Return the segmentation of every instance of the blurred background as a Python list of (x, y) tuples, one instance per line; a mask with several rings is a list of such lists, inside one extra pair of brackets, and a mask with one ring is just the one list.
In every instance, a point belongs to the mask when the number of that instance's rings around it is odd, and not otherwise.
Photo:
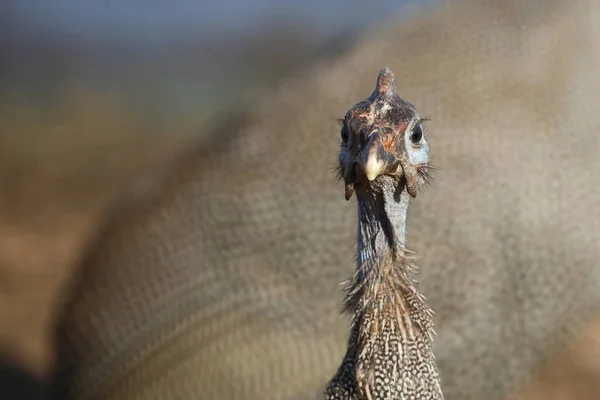
[[(294, 2), (267, 0), (209, 2), (186, 0), (165, 1), (153, 0), (56, 0), (51, 2), (36, 0), (5, 0), (0, 3), (0, 85), (1, 89), (0, 110), (0, 183), (4, 189), (0, 206), (10, 209), (10, 218), (33, 218), (31, 208), (40, 212), (64, 205), (62, 197), (82, 196), (78, 208), (90, 202), (102, 202), (106, 191), (121, 185), (155, 157), (163, 157), (176, 142), (190, 136), (201, 137), (203, 124), (219, 111), (239, 102), (255, 90), (270, 85), (321, 57), (333, 57), (348, 48), (364, 29), (379, 23), (385, 18), (424, 4), (416, 1), (378, 0), (371, 2), (333, 0)], [(45, 193), (44, 204), (29, 204), (39, 198), (33, 194), (46, 190), (56, 193)], [(130, 155), (132, 146), (136, 148), (136, 157)]]
[[(33, 349), (41, 346), (36, 332), (49, 329), (49, 319), (34, 317), (49, 310), (48, 295), (63, 288), (63, 278), (71, 272), (63, 267), (69, 265), (109, 202), (143, 172), (159, 164), (191, 140), (202, 139), (215, 115), (322, 58), (333, 57), (349, 48), (365, 30), (420, 7), (429, 7), (437, 0), (326, 0), (283, 1), (265, 0), (196, 1), (192, 0), (1, 0), (0, 5), (0, 255), (0, 275), (25, 288), (8, 293), (0, 291), (0, 302), (22, 304), (23, 310), (18, 317), (0, 307), (0, 328), (12, 325), (21, 327), (4, 339), (31, 343)], [(600, 328), (593, 325), (573, 351), (551, 365), (546, 380), (531, 387), (520, 400), (546, 399), (552, 392), (556, 399), (570, 399), (572, 389), (589, 391), (600, 378), (597, 357)]]

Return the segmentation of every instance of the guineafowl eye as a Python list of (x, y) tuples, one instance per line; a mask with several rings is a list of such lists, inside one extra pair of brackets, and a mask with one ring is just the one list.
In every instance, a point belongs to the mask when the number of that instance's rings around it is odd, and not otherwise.
[(342, 141), (345, 143), (347, 143), (349, 135), (347, 124), (345, 120), (342, 122), (341, 137)]
[(418, 144), (421, 140), (423, 136), (423, 132), (421, 124), (417, 124), (413, 129), (413, 130), (410, 136), (410, 139), (413, 144)]

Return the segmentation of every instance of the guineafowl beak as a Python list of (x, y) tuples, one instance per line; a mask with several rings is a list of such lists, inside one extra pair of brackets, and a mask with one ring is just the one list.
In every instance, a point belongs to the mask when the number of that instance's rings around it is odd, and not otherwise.
[(410, 163), (406, 154), (401, 152), (398, 157), (394, 153), (394, 147), (396, 146), (393, 133), (387, 133), (377, 130), (369, 135), (368, 141), (366, 145), (359, 154), (357, 162), (359, 171), (371, 182), (381, 175), (392, 175), (403, 179), (406, 185), (406, 189), (413, 198), (416, 197), (419, 184), (419, 177), (418, 170)]
[(379, 132), (373, 132), (369, 137), (368, 142), (363, 150), (360, 152), (358, 161), (359, 169), (362, 171), (369, 181), (373, 181), (379, 176), (388, 173), (393, 165), (397, 161), (395, 156), (386, 151), (385, 146), (383, 145), (381, 136)]

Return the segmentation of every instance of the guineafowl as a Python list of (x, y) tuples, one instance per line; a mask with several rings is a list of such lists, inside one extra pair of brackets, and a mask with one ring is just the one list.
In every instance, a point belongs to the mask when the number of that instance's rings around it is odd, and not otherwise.
[(345, 358), (326, 391), (326, 400), (389, 400), (396, 399), (439, 400), (443, 398), (437, 369), (431, 346), (433, 331), (432, 311), (416, 288), (413, 278), (416, 269), (413, 255), (405, 249), (405, 230), (407, 210), (410, 196), (416, 197), (418, 187), (429, 178), (429, 146), (423, 134), (422, 120), (412, 104), (399, 97), (391, 69), (385, 68), (380, 71), (375, 91), (369, 98), (350, 109), (342, 123), (342, 140), (339, 158), (339, 174), (346, 186), (346, 200), (356, 193), (358, 205), (358, 246), (357, 269), (349, 284), (345, 305), (352, 317), (352, 326)]

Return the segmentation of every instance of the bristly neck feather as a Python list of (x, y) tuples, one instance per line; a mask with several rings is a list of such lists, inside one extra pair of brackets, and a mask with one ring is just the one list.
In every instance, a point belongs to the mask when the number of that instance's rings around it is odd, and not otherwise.
[(434, 333), (431, 309), (426, 305), (424, 297), (417, 291), (413, 278), (417, 271), (412, 254), (405, 249), (405, 227), (409, 196), (403, 185), (396, 182), (390, 177), (379, 177), (375, 190), (357, 190), (358, 210), (358, 250), (357, 269), (354, 277), (350, 280), (345, 305), (353, 320), (346, 356), (336, 375), (327, 388), (327, 399), (392, 399), (409, 398), (433, 400), (442, 400), (438, 373), (431, 347)]
[[(357, 190), (358, 219), (357, 242), (357, 269), (349, 289), (346, 305), (354, 317), (354, 323), (358, 323), (363, 319), (366, 308), (374, 305), (375, 298), (382, 297), (388, 300), (389, 304), (379, 304), (378, 306), (392, 305), (398, 308), (399, 313), (406, 316), (405, 323), (407, 329), (417, 328), (415, 333), (431, 338), (433, 334), (432, 312), (426, 304), (425, 299), (417, 290), (413, 278), (418, 269), (414, 263), (415, 259), (412, 252), (405, 249), (406, 219), (410, 196), (402, 184), (389, 177), (380, 177), (372, 190)], [(379, 318), (384, 314), (378, 314)]]

